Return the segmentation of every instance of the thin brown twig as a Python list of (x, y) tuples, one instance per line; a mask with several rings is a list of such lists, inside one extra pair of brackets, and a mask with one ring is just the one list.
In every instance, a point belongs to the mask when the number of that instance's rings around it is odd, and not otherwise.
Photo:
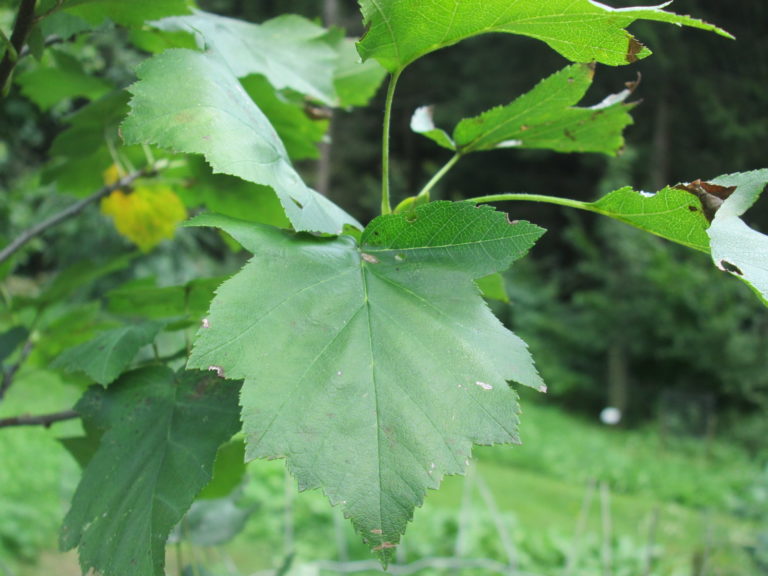
[(42, 426), (48, 428), (53, 424), (58, 422), (80, 418), (80, 416), (75, 410), (66, 410), (61, 412), (39, 415), (23, 415), (0, 419), (0, 428), (27, 426)]
[(14, 377), (29, 355), (33, 347), (31, 340), (27, 340), (16, 363), (12, 365), (6, 370), (0, 383), (0, 401), (2, 400), (13, 382)]
[(0, 264), (2, 264), (31, 240), (51, 228), (77, 215), (90, 205), (116, 190), (130, 186), (137, 179), (153, 175), (166, 166), (164, 163), (158, 163), (152, 166), (133, 172), (121, 178), (113, 184), (105, 186), (90, 196), (70, 206), (58, 213), (26, 230), (0, 252)]
[(0, 63), (0, 94), (4, 94), (6, 85), (9, 81), (15, 67), (18, 61), (18, 57), (26, 43), (27, 38), (35, 23), (35, 12), (36, 0), (22, 0), (19, 6), (17, 13), (13, 31), (10, 39), (10, 46), (6, 48), (5, 53)]

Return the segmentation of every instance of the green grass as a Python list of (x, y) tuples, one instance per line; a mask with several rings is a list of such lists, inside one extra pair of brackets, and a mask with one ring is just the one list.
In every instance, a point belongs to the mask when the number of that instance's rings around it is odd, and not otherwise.
[[(707, 558), (710, 574), (750, 576), (756, 572), (743, 550), (754, 538), (755, 526), (730, 512), (762, 470), (739, 447), (716, 441), (708, 443), (687, 439), (661, 439), (652, 426), (639, 430), (610, 429), (566, 414), (557, 409), (527, 402), (522, 427), (524, 446), (477, 448), (469, 481), (462, 477), (447, 478), (440, 491), (430, 493), (424, 508), (417, 510), (404, 542), (408, 562), (426, 556), (452, 556), (460, 536), (465, 557), (482, 557), (504, 562), (508, 556), (499, 531), (499, 522), (507, 533), (520, 568), (539, 575), (560, 576), (569, 556), (575, 558), (573, 576), (592, 576), (602, 573), (601, 557), (606, 517), (610, 522), (614, 576), (640, 576), (651, 550), (654, 576), (690, 575), (694, 557)], [(5, 430), (0, 433), (0, 445), (6, 465), (0, 471), (0, 534), (14, 535), (24, 548), (5, 549), (5, 563), (13, 575), (78, 574), (75, 556), (55, 553), (55, 530), (65, 511), (77, 470), (52, 437), (51, 430)], [(244, 531), (231, 545), (212, 553), (185, 547), (185, 559), (204, 560), (220, 568), (219, 574), (232, 574), (219, 559), (222, 553), (247, 574), (278, 565), (283, 555), (284, 516), (286, 485), (282, 462), (256, 462), (248, 467), (253, 480), (245, 489), (245, 500), (259, 507)], [(345, 542), (352, 560), (371, 557), (345, 520), (339, 533), (333, 527), (334, 512), (318, 491), (294, 497), (296, 566), (337, 559), (340, 539)], [(2, 408), (8, 413), (50, 393), (50, 409), (57, 409), (77, 396), (77, 391), (60, 385), (44, 373), (31, 374)], [(37, 566), (17, 562), (21, 551), (26, 557), (40, 555)], [(454, 572), (455, 576), (488, 576), (477, 569)], [(583, 520), (579, 520), (586, 498), (592, 499)], [(487, 485), (493, 500), (483, 499), (482, 485)], [(419, 576), (447, 573), (424, 570)], [(607, 506), (601, 500), (601, 488), (608, 497)]]

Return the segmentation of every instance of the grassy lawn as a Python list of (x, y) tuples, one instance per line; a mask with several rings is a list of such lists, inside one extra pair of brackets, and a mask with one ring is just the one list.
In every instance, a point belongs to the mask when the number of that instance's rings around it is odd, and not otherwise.
[[(602, 575), (605, 555), (609, 553), (613, 576), (643, 576), (648, 562), (653, 576), (689, 576), (695, 563), (706, 566), (702, 574), (744, 576), (756, 573), (743, 548), (754, 540), (755, 526), (731, 513), (733, 506), (762, 470), (739, 449), (726, 443), (660, 438), (653, 427), (630, 431), (612, 429), (528, 402), (523, 417), (523, 447), (477, 448), (470, 476), (446, 478), (441, 491), (430, 493), (406, 535), (404, 550), (406, 562), (432, 556), (449, 557), (459, 550), (463, 556), (506, 562), (510, 556), (521, 570), (547, 576), (564, 576), (563, 566), (572, 563), (571, 576)], [(291, 575), (334, 574), (311, 565), (318, 560), (334, 561), (345, 553), (352, 562), (371, 558), (347, 522), (338, 520), (319, 492), (293, 495), (293, 481), (286, 483), (282, 462), (257, 462), (248, 467), (253, 480), (245, 487), (243, 499), (258, 508), (241, 535), (225, 547), (213, 550), (184, 547), (185, 558), (216, 567), (216, 574), (253, 573), (279, 565), (285, 544), (285, 507), (289, 500), (294, 524), (291, 539), (297, 554)], [(4, 430), (0, 436), (4, 465), (0, 473), (0, 533), (6, 550), (0, 558), (0, 575), (78, 574), (75, 555), (55, 553), (56, 526), (66, 510), (66, 500), (77, 478), (77, 469), (56, 443), (50, 430)], [(34, 395), (45, 389), (51, 396), (51, 410), (74, 398), (77, 393), (37, 374), (34, 385), (16, 387)], [(478, 568), (449, 572), (463, 576), (490, 574)], [(23, 398), (10, 398), (3, 411), (24, 405)], [(38, 564), (18, 563), (18, 555), (38, 556)], [(169, 551), (169, 574), (175, 563), (175, 551)], [(450, 573), (424, 569), (421, 576)], [(377, 574), (373, 569), (359, 574)]]

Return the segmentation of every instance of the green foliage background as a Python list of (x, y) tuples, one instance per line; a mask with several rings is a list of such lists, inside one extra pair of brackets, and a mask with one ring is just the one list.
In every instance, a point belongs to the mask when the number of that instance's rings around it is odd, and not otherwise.
[[(493, 303), (495, 313), (529, 343), (556, 403), (593, 418), (605, 405), (619, 403), (638, 435), (618, 436), (641, 447), (631, 462), (584, 426), (533, 408), (531, 438), (540, 448), (519, 458), (480, 452), (480, 471), (503, 493), (509, 465), (521, 472), (519, 490), (532, 489), (542, 477), (607, 483), (617, 492), (710, 511), (724, 529), (722, 565), (738, 571), (766, 561), (757, 526), (766, 519), (759, 506), (764, 479), (743, 450), (762, 462), (766, 392), (765, 350), (768, 333), (764, 310), (746, 287), (712, 271), (707, 257), (686, 252), (636, 231), (548, 205), (505, 205), (515, 218), (530, 220), (560, 233), (547, 235), (533, 261), (525, 261), (503, 277), (511, 303)], [(13, 268), (2, 267), (4, 311), (0, 332), (14, 341), (2, 358), (6, 370), (23, 352), (14, 327), (25, 326), (35, 335), (35, 346), (14, 388), (29, 384), (63, 392), (49, 408), (32, 396), (9, 396), (2, 404), (2, 415), (53, 410), (72, 404), (91, 379), (108, 386), (133, 359), (150, 363), (154, 355), (179, 369), (215, 285), (184, 284), (196, 278), (229, 274), (246, 260), (212, 231), (183, 235), (138, 259), (93, 210), (33, 242)], [(643, 77), (636, 93), (645, 101), (631, 111), (635, 120), (619, 160), (524, 149), (513, 156), (502, 150), (474, 156), (461, 164), (432, 191), (432, 197), (458, 200), (504, 191), (550, 192), (587, 203), (628, 183), (635, 189), (660, 189), (669, 183), (764, 167), (767, 56), (750, 23), (765, 20), (765, 7), (751, 1), (740, 14), (714, 2), (677, 1), (675, 11), (699, 16), (735, 33), (738, 43), (668, 27), (639, 24), (632, 30), (657, 48), (655, 57), (638, 64)], [(85, 103), (134, 82), (133, 69), (150, 51), (193, 47), (189, 38), (164, 36), (148, 30), (105, 27), (91, 37), (63, 44), (37, 62), (30, 57), (23, 63), (0, 116), (0, 246), (31, 225), (103, 185), (102, 172), (116, 156), (102, 145), (105, 133), (125, 165), (146, 160), (146, 148), (120, 146), (116, 128), (126, 111), (124, 94), (106, 97), (111, 115)], [(529, 39), (497, 36), (474, 39), (415, 63), (402, 78), (394, 111), (392, 184), (396, 202), (416, 193), (450, 156), (410, 130), (410, 115), (420, 105), (435, 104), (437, 126), (449, 126), (521, 94), (565, 63), (560, 57)], [(254, 183), (210, 173), (201, 161), (171, 166), (167, 173), (186, 203), (269, 224), (285, 225), (284, 208), (297, 228), (335, 232), (342, 223), (368, 222), (376, 215), (379, 166), (376, 151), (383, 93), (371, 109), (334, 115), (330, 198), (351, 213), (338, 212), (285, 174), (267, 182), (259, 171), (224, 170)], [(20, 456), (8, 470), (3, 502), (18, 501), (29, 476), (12, 470), (45, 466), (49, 474), (35, 478), (47, 498), (31, 511), (23, 505), (9, 506), (0, 534), (6, 557), (32, 558), (49, 543), (50, 529), (63, 512), (56, 490), (65, 502), (74, 489), (75, 464), (52, 448), (52, 434), (41, 431), (23, 439), (15, 432), (5, 440), (8, 453), (41, 454), (34, 464)], [(206, 545), (193, 527), (214, 518), (226, 518), (218, 545), (232, 537), (250, 514), (260, 512), (273, 519), (245, 533), (262, 547), (265, 568), (278, 562), (275, 514), (289, 503), (280, 500), (282, 475), (269, 467), (224, 501), (196, 508), (172, 538)], [(285, 147), (282, 167), (298, 159), (296, 174), (316, 186), (322, 181), (311, 158), (329, 123), (326, 109), (313, 121), (301, 95), (278, 93), (251, 69), (242, 73), (244, 111), (252, 98), (272, 119)], [(719, 415), (719, 434), (736, 440), (742, 447), (707, 443), (713, 454), (674, 440), (678, 463), (659, 466), (650, 454), (670, 439), (649, 427), (659, 413), (664, 416), (670, 391), (687, 394)], [(539, 542), (524, 529), (515, 531), (523, 569), (544, 570), (567, 559), (570, 537), (550, 534)], [(211, 2), (199, 3), (206, 9), (259, 22), (289, 10), (317, 18), (317, 2)], [(158, 124), (156, 136), (132, 138), (210, 155), (221, 168), (237, 159), (238, 147), (191, 147)], [(585, 102), (590, 104), (634, 81), (635, 70), (601, 68)], [(178, 73), (180, 62), (200, 67), (199, 89), (215, 71), (208, 58), (166, 52), (167, 68), (144, 66), (138, 76)], [(459, 540), (463, 525), (449, 505), (425, 515), (446, 541)], [(87, 462), (92, 431), (62, 424), (71, 453)], [(472, 551), (495, 558), (503, 555), (494, 531), (472, 528)], [(308, 527), (324, 531), (334, 518), (311, 500), (295, 515)], [(616, 554), (631, 573), (643, 564), (642, 544), (616, 542)], [(355, 5), (341, 5), (341, 20), (354, 35), (362, 32)], [(114, 346), (116, 354), (97, 366), (88, 365), (90, 346)], [(323, 557), (328, 545), (306, 533), (305, 557)], [(432, 548), (415, 537), (416, 556), (456, 552), (446, 545)], [(150, 350), (145, 337), (126, 343), (137, 331), (166, 328)], [(749, 223), (758, 230), (766, 227), (764, 202), (749, 213)], [(581, 568), (587, 573), (599, 565), (599, 538)], [(612, 457), (593, 468), (581, 464), (603, 449)], [(318, 104), (332, 104), (333, 94), (309, 87)], [(702, 483), (691, 487), (687, 475), (700, 461)], [(50, 372), (47, 365), (56, 357), (72, 374)], [(618, 505), (619, 524), (632, 517), (632, 506)], [(180, 515), (160, 521), (160, 541)], [(101, 16), (85, 7), (72, 13), (89, 19)], [(266, 183), (279, 191), (282, 208), (264, 187)], [(477, 524), (496, 522), (493, 506)], [(98, 514), (77, 520), (83, 533)], [(212, 84), (238, 86), (236, 74)], [(173, 162), (163, 151), (151, 150), (154, 160)], [(568, 492), (564, 482), (542, 498)], [(455, 482), (441, 498), (459, 497)], [(739, 532), (749, 533), (747, 546), (737, 545)], [(343, 53), (337, 34), (326, 41)], [(390, 542), (403, 528), (398, 525), (385, 535)], [(536, 513), (518, 513), (535, 526)], [(149, 565), (163, 564), (157, 549)], [(237, 198), (253, 197), (247, 210)], [(504, 50), (503, 62), (487, 56)], [(353, 543), (353, 554), (364, 554), (363, 546)], [(610, 386), (618, 373), (622, 390)], [(0, 3), (0, 23), (9, 15)], [(335, 85), (339, 95), (356, 93)], [(130, 89), (140, 102), (142, 87)], [(220, 134), (239, 134), (235, 125)], [(318, 212), (304, 210), (317, 200)], [(229, 439), (231, 428), (216, 443)]]

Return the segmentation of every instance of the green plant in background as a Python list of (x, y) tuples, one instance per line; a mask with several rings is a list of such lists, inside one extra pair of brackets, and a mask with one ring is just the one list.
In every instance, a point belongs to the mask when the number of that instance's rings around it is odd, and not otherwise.
[[(740, 219), (768, 183), (768, 169), (666, 187), (653, 195), (623, 186), (592, 203), (544, 194), (486, 194), (460, 202), (430, 201), (433, 188), (466, 155), (500, 148), (617, 154), (622, 148), (635, 84), (593, 106), (579, 105), (599, 65), (631, 65), (651, 52), (625, 29), (636, 20), (653, 20), (728, 34), (712, 25), (657, 8), (614, 9), (585, 0), (436, 2), (416, 9), (401, 0), (360, 1), (367, 32), (358, 44), (303, 18), (287, 15), (256, 25), (191, 9), (182, 1), (26, 0), (1, 7), (16, 8), (13, 31), (4, 41), (0, 83), (7, 92), (15, 81), (22, 95), (44, 110), (81, 97), (91, 102), (63, 120), (69, 127), (55, 138), (39, 178), (81, 199), (20, 233), (9, 234), (0, 258), (9, 287), (4, 287), (2, 398), (26, 363), (56, 372), (75, 385), (94, 382), (71, 411), (40, 417), (3, 419), (4, 426), (80, 418), (85, 433), (63, 442), (85, 468), (60, 535), (63, 549), (78, 548), (82, 570), (106, 574), (163, 574), (167, 539), (178, 522), (204, 522), (206, 508), (231, 490), (243, 473), (242, 458), (225, 457), (233, 450), (248, 459), (283, 458), (302, 489), (320, 488), (386, 566), (428, 488), (437, 488), (445, 475), (466, 472), (473, 444), (518, 443), (518, 397), (510, 382), (546, 391), (525, 343), (493, 317), (478, 287), (499, 286), (499, 275), (532, 248), (545, 231), (483, 204), (533, 200), (598, 213), (711, 256), (718, 268), (744, 281), (767, 303), (766, 239)], [(429, 108), (415, 112), (412, 128), (454, 154), (424, 187), (394, 204), (389, 175), (390, 124), (398, 79), (415, 60), (468, 38), (494, 32), (540, 39), (572, 63), (514, 101), (458, 123), (452, 134), (435, 127)], [(65, 271), (35, 295), (9, 285), (23, 246), (99, 201), (124, 235), (147, 252), (172, 228), (182, 206), (211, 210), (188, 221), (190, 227), (220, 229), (254, 256), (226, 282), (195, 270), (176, 287), (135, 280), (110, 293), (73, 296), (79, 286), (130, 266), (128, 257)], [(323, 110), (366, 105), (388, 73), (382, 139), (381, 214), (365, 225), (305, 182), (294, 161), (313, 157), (327, 127)], [(138, 81), (124, 90), (89, 72), (88, 39), (106, 18), (126, 28), (127, 40), (154, 54), (137, 68)]]

